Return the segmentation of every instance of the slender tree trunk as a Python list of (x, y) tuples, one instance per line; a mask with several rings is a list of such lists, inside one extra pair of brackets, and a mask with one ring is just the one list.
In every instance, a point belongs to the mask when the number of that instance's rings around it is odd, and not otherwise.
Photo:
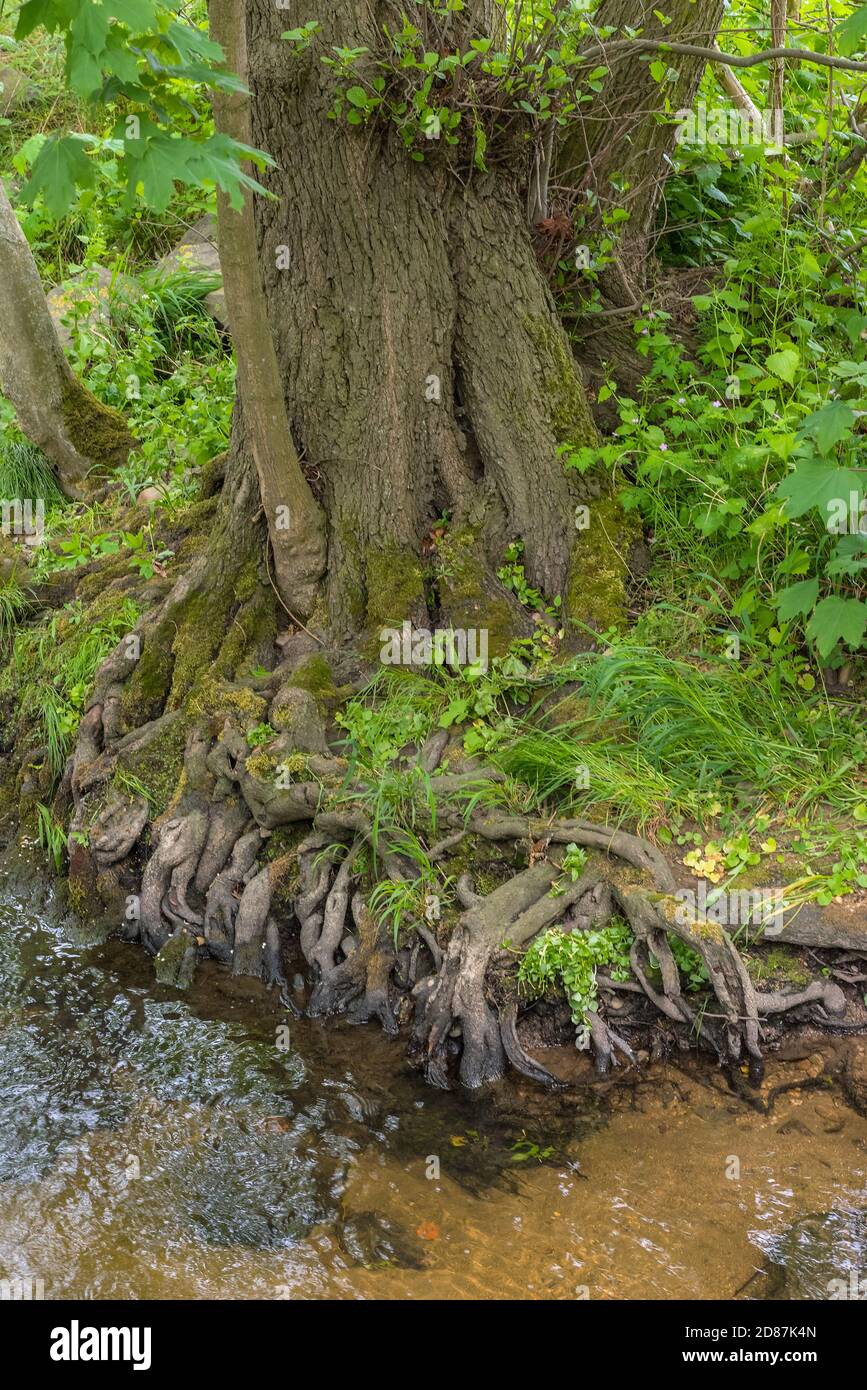
[[(587, 108), (587, 115), (565, 143), (558, 160), (558, 179), (577, 191), (594, 193), (600, 213), (616, 206), (630, 213), (618, 232), (614, 264), (605, 277), (605, 289), (611, 304), (628, 304), (640, 297), (646, 284), (656, 220), (675, 145), (678, 110), (691, 106), (705, 67), (704, 59), (687, 56), (628, 52), (613, 56), (599, 98)], [(712, 45), (723, 15), (723, 0), (671, 0), (661, 8), (651, 0), (602, 0), (594, 21), (601, 28), (610, 28), (614, 39), (626, 28), (639, 29), (644, 37)], [(650, 69), (656, 60), (664, 65), (670, 74), (660, 83)]]
[(0, 182), (0, 388), (15, 409), (23, 432), (51, 459), (61, 489), (70, 497), (80, 496), (95, 479), (94, 469), (100, 472), (123, 462), (134, 443), (121, 416), (98, 402), (75, 377), (67, 361), (48, 310), (40, 276), (29, 247), (3, 187)]
[[(245, 191), (243, 208), (234, 210), (224, 192), (218, 193), (219, 236), (224, 285), (238, 364), (239, 389), (248, 445), (254, 461), (273, 554), (278, 589), (285, 604), (301, 619), (310, 616), (325, 566), (324, 517), (304, 477), (291, 434), (282, 385), (257, 258), (252, 194)], [(245, 0), (210, 0), (211, 36), (222, 45), (229, 68), (246, 80), (248, 69)], [(213, 100), (217, 126), (242, 144), (251, 144), (250, 102), (246, 94), (215, 91)]]

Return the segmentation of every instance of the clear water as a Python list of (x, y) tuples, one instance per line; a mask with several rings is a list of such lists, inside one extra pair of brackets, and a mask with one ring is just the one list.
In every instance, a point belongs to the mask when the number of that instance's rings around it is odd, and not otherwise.
[(770, 1118), (758, 1115), (728, 1095), (715, 1077), (661, 1068), (636, 1087), (551, 1101), (508, 1084), (483, 1103), (432, 1091), (407, 1067), (402, 1047), (377, 1031), (295, 1019), (275, 993), (205, 966), (188, 996), (160, 988), (142, 951), (120, 943), (83, 947), (19, 890), (0, 897), (0, 1278), (41, 1281), (45, 1298), (624, 1298), (825, 1296), (828, 1280), (866, 1270), (867, 1124), (831, 1093), (803, 1091), (785, 1098)]

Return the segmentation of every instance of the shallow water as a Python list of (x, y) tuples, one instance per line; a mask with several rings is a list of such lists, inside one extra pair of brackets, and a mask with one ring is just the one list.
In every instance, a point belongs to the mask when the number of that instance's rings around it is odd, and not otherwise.
[(154, 985), (151, 962), (132, 945), (83, 946), (20, 895), (0, 899), (0, 1279), (42, 1281), (45, 1298), (600, 1298), (826, 1297), (829, 1280), (867, 1274), (867, 1124), (831, 1092), (805, 1090), (782, 1097), (771, 1117), (760, 1116), (727, 1094), (716, 1077), (661, 1068), (611, 1103), (589, 1094), (527, 1112), (511, 1084), (483, 1103), (432, 1091), (405, 1064), (402, 1047), (376, 1031), (295, 1019), (273, 992), (204, 967), (187, 996)]

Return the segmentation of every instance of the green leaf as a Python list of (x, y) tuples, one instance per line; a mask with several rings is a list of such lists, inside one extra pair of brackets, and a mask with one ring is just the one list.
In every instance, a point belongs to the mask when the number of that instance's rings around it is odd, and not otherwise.
[(810, 579), (789, 586), (776, 595), (776, 601), (779, 620), (785, 622), (789, 621), (812, 610), (816, 602), (819, 590), (819, 579)]
[(807, 629), (807, 636), (816, 643), (820, 656), (824, 659), (831, 653), (838, 642), (842, 640), (853, 649), (860, 647), (867, 627), (867, 603), (860, 600), (833, 596), (823, 600), (817, 605)]
[(27, 206), (32, 206), (37, 196), (41, 193), (49, 213), (57, 219), (68, 211), (75, 199), (77, 188), (93, 186), (95, 169), (85, 152), (83, 143), (78, 137), (68, 136), (60, 138), (52, 137), (43, 145), (34, 163), (30, 178), (22, 191), (22, 199)]
[(367, 109), (371, 103), (371, 99), (361, 86), (355, 86), (348, 89), (345, 94), (347, 100), (354, 106), (363, 109)]
[(836, 48), (840, 54), (847, 57), (859, 51), (863, 51), (867, 37), (867, 7), (861, 7), (853, 12), (839, 27), (835, 27)]
[(41, 132), (36, 132), (22, 145), (12, 160), (13, 167), (20, 175), (24, 175), (46, 142), (48, 137)]
[(827, 520), (829, 502), (848, 497), (850, 491), (859, 489), (862, 479), (860, 474), (855, 471), (819, 461), (803, 461), (781, 482), (776, 490), (776, 496), (786, 503), (785, 512), (789, 519), (800, 517), (813, 508), (820, 508)]
[(826, 454), (839, 442), (848, 437), (852, 430), (855, 418), (853, 410), (844, 401), (832, 401), (812, 414), (801, 425), (801, 433), (809, 435), (814, 441), (822, 454)]
[(796, 370), (800, 364), (800, 355), (796, 349), (789, 347), (771, 355), (767, 360), (767, 367), (769, 372), (788, 384), (793, 384)]

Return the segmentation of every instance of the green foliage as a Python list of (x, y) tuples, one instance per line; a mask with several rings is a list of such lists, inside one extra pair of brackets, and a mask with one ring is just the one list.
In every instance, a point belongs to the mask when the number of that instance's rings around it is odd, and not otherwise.
[(132, 631), (141, 612), (131, 599), (118, 595), (113, 602), (101, 604), (99, 616), (85, 610), (77, 601), (56, 612), (38, 626), (18, 629), (12, 645), (11, 659), (0, 677), (0, 693), (15, 690), (22, 724), (31, 729), (34, 746), (45, 746), (48, 764), (54, 777), (59, 777), (85, 707), (96, 671), (121, 638)]
[(246, 736), (249, 747), (259, 747), (267, 744), (274, 740), (277, 736), (277, 732), (269, 723), (261, 723), (248, 731)]
[(46, 510), (64, 505), (65, 500), (57, 485), (55, 475), (49, 462), (38, 448), (26, 441), (4, 438), (0, 443), (0, 499), (40, 499), (44, 502)]
[(398, 24), (384, 23), (379, 49), (322, 45), (316, 20), (282, 34), (297, 55), (313, 49), (334, 77), (334, 99), (329, 118), (359, 127), (375, 119), (395, 125), (411, 159), (421, 162), (438, 141), (477, 170), (486, 171), (490, 160), (508, 144), (521, 145), (531, 128), (550, 122), (563, 126), (580, 119), (582, 106), (601, 90), (607, 68), (580, 51), (592, 29), (592, 22), (582, 13), (545, 0), (532, 6), (502, 6), (497, 44), (489, 35), (477, 34), (463, 17), (464, 0), (423, 1), (404, 5)]
[(598, 1006), (596, 979), (597, 967), (604, 966), (612, 979), (622, 981), (629, 978), (629, 951), (632, 940), (631, 930), (622, 922), (616, 921), (601, 930), (563, 932), (560, 928), (550, 928), (536, 937), (521, 958), (518, 971), (519, 986), (528, 997), (539, 997), (559, 987), (563, 988), (570, 1006), (572, 1021), (580, 1028), (587, 1027), (587, 1012), (595, 1012)]
[(41, 802), (37, 802), (36, 807), (39, 846), (52, 858), (57, 874), (61, 869), (63, 860), (66, 850), (66, 834), (64, 828), (54, 820), (51, 810)]
[(584, 872), (588, 859), (588, 852), (574, 843), (569, 843), (566, 847), (562, 865), (561, 877), (552, 887), (550, 891), (552, 896), (562, 895), (565, 891), (565, 885), (563, 880), (567, 878), (573, 882), (578, 881)]
[(27, 609), (28, 603), (27, 597), (14, 575), (0, 583), (0, 646), (4, 643), (14, 631), (19, 619)]
[(178, 18), (178, 6), (161, 0), (105, 0), (100, 4), (81, 4), (76, 0), (26, 0), (19, 12), (16, 37), (23, 40), (39, 27), (62, 36), (65, 48), (65, 80), (70, 91), (84, 103), (115, 113), (114, 125), (108, 135), (51, 132), (36, 151), (22, 200), (31, 207), (39, 198), (49, 213), (59, 218), (69, 210), (81, 190), (93, 190), (105, 170), (118, 181), (128, 208), (140, 200), (158, 211), (166, 209), (178, 185), (217, 186), (225, 191), (236, 208), (243, 202), (243, 190), (259, 187), (242, 166), (247, 159), (261, 169), (272, 160), (214, 131), (209, 122), (189, 122), (191, 104), (207, 86), (234, 93), (244, 89), (239, 79), (224, 69), (222, 49), (208, 38), (203, 21)]

